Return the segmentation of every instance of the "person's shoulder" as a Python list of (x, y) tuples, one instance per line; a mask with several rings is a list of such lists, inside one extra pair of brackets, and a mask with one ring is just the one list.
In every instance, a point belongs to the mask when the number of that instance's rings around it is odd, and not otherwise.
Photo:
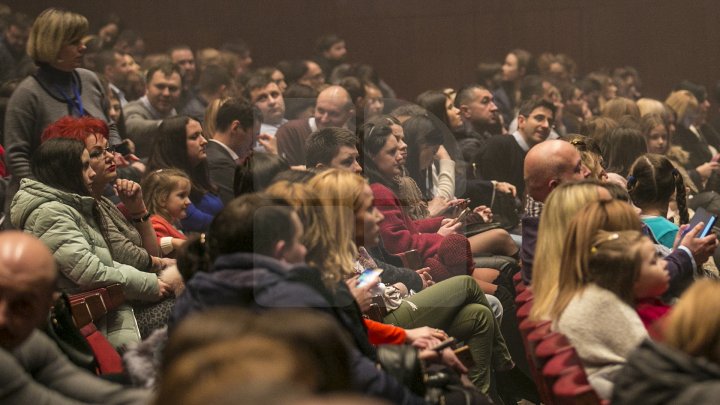
[(278, 135), (281, 131), (283, 132), (292, 131), (296, 132), (306, 130), (304, 131), (310, 130), (309, 124), (307, 119), (297, 119), (291, 120), (286, 122), (278, 128)]

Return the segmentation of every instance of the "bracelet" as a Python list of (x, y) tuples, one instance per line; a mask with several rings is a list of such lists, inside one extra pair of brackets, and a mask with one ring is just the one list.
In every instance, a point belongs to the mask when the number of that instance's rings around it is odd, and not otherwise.
[(131, 221), (134, 223), (142, 223), (147, 222), (151, 215), (148, 211), (146, 214), (138, 218), (131, 218)]

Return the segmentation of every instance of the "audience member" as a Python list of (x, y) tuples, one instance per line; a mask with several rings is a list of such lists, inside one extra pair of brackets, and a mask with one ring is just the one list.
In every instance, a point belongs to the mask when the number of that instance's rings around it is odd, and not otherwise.
[(57, 273), (54, 257), (44, 244), (28, 234), (14, 231), (0, 233), (0, 302), (2, 309), (0, 316), (0, 361), (2, 368), (0, 383), (4, 388), (0, 393), (0, 401), (9, 404), (48, 403), (61, 405), (101, 403), (112, 404), (146, 404), (150, 397), (149, 391), (130, 388), (103, 380), (94, 376), (72, 364), (47, 335), (39, 330), (47, 321), (49, 310), (52, 303)]
[(206, 110), (209, 104), (217, 99), (221, 99), (233, 93), (233, 82), (231, 77), (225, 69), (219, 66), (213, 65), (208, 66), (200, 73), (197, 91), (189, 92), (184, 104), (179, 114), (187, 116), (203, 124)]
[(179, 102), (182, 89), (182, 82), (179, 68), (175, 65), (165, 63), (149, 68), (146, 77), (147, 83), (145, 96), (127, 104), (124, 110), (126, 127), (131, 140), (135, 143), (137, 156), (144, 158), (148, 157), (155, 139), (159, 133), (159, 129), (163, 120), (177, 115), (176, 108)]
[(17, 79), (22, 79), (32, 72), (33, 69), (31, 57), (26, 53), (26, 47), (32, 22), (27, 15), (20, 13), (15, 13), (10, 16), (4, 29), (3, 36), (0, 42), (0, 83), (10, 80)]

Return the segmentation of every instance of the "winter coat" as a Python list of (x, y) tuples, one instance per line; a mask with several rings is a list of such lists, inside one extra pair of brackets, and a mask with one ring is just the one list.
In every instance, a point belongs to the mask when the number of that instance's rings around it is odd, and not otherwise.
[(659, 404), (691, 405), (716, 404), (720, 396), (720, 365), (703, 358), (693, 357), (685, 353), (651, 341), (646, 339), (628, 358), (626, 366), (616, 375), (612, 403), (617, 404), (644, 404), (648, 405)]
[[(423, 403), (422, 399), (416, 397), (391, 377), (377, 369), (368, 356), (363, 354), (367, 349), (367, 342), (362, 323), (354, 327), (348, 319), (344, 310), (338, 310), (337, 306), (331, 303), (329, 294), (322, 285), (319, 273), (312, 269), (302, 266), (292, 268), (270, 257), (248, 253), (235, 253), (218, 257), (211, 272), (201, 272), (196, 274), (187, 282), (185, 292), (177, 299), (170, 321), (170, 329), (192, 313), (219, 306), (235, 306), (260, 311), (276, 308), (307, 308), (321, 311), (331, 315), (352, 335), (357, 346), (350, 348), (353, 383), (358, 391), (397, 403)], [(366, 344), (359, 344), (363, 339)]]
[[(65, 192), (48, 186), (38, 181), (27, 178), (21, 181), (20, 189), (14, 198), (11, 207), (11, 220), (14, 226), (39, 238), (51, 251), (58, 265), (60, 275), (58, 285), (60, 289), (71, 294), (118, 283), (122, 286), (127, 299), (151, 301), (156, 299), (159, 294), (157, 276), (114, 261), (104, 238), (94, 218), (93, 212), (96, 201), (91, 197)], [(108, 339), (115, 347), (138, 341), (134, 316), (128, 306), (123, 305), (117, 310), (108, 314), (98, 327), (107, 332)]]

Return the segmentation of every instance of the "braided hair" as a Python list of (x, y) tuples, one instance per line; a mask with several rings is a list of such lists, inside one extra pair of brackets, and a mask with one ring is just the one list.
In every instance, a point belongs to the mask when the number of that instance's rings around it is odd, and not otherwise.
[(635, 160), (630, 169), (628, 179), (627, 188), (634, 204), (642, 209), (651, 205), (661, 204), (667, 208), (671, 197), (675, 191), (680, 220), (680, 224), (685, 224), (689, 222), (689, 216), (687, 208), (686, 191), (682, 175), (666, 157), (656, 154), (644, 154)]

